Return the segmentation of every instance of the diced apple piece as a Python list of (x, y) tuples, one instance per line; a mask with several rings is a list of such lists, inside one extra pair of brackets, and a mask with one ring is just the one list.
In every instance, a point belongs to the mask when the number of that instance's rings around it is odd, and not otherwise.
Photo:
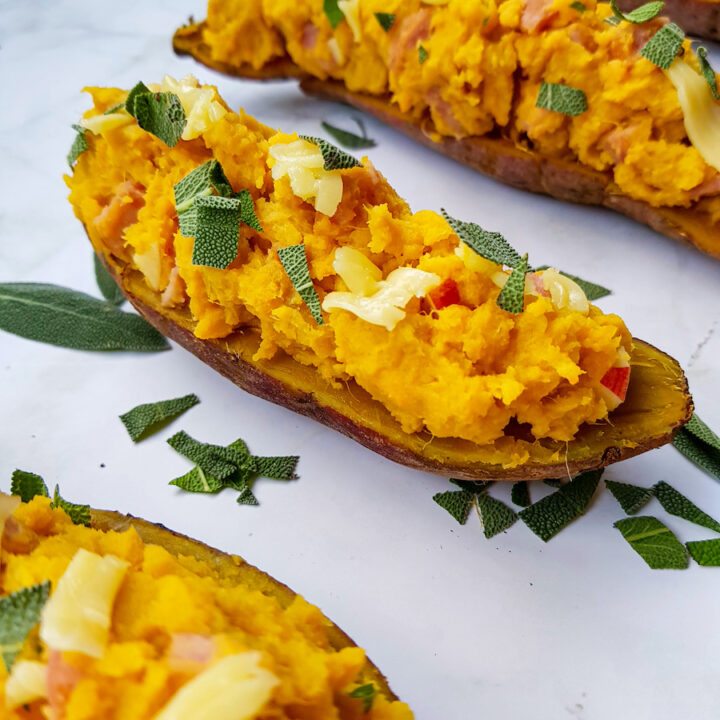
[(280, 681), (270, 672), (260, 666), (261, 656), (259, 652), (250, 651), (223, 658), (182, 687), (158, 714), (154, 720), (249, 720), (257, 715), (267, 703), (275, 687)]
[(459, 304), (460, 300), (459, 290), (455, 281), (451, 278), (447, 278), (436, 288), (429, 292), (428, 296), (435, 309), (439, 310), (454, 304)]
[(603, 396), (609, 409), (613, 410), (617, 407), (625, 400), (629, 383), (631, 369), (629, 367), (616, 367), (610, 368), (600, 381), (603, 388)]
[(76, 651), (94, 657), (101, 657), (105, 649), (115, 597), (130, 563), (111, 555), (103, 557), (80, 548), (75, 554), (43, 610), (40, 628), (40, 639), (52, 650)]

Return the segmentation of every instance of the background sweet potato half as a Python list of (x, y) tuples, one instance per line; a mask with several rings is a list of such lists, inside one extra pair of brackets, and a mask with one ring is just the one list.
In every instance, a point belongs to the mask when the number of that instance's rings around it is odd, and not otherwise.
[[(308, 94), (346, 103), (379, 119), (427, 146), (505, 184), (524, 190), (548, 195), (560, 200), (606, 207), (624, 214), (671, 238), (693, 246), (720, 259), (720, 231), (710, 225), (707, 218), (694, 208), (655, 208), (646, 203), (621, 194), (610, 173), (597, 171), (578, 162), (545, 157), (538, 153), (518, 146), (508, 139), (498, 135), (476, 136), (459, 139), (445, 137), (437, 143), (428, 136), (429, 117), (422, 124), (403, 113), (385, 97), (352, 92), (338, 81), (318, 79), (308, 75), (287, 57), (275, 60), (258, 71), (248, 65), (232, 65), (214, 60), (208, 47), (203, 41), (204, 22), (177, 29), (173, 39), (174, 51), (180, 55), (189, 55), (207, 67), (228, 75), (259, 80), (299, 79), (301, 90)], [(693, 1), (692, 6), (708, 5), (720, 7), (720, 3)], [(678, 0), (677, 6), (684, 6), (685, 0)]]
[[(662, 12), (686, 31), (687, 34), (718, 41), (720, 41), (720, 0), (665, 0), (665, 5)], [(617, 5), (622, 11), (627, 12), (643, 4), (646, 0), (618, 0)]]
[[(631, 360), (633, 369), (627, 399), (604, 423), (582, 426), (575, 439), (569, 443), (545, 440), (537, 441), (521, 426), (507, 431), (505, 436), (490, 445), (479, 445), (455, 438), (436, 438), (425, 432), (410, 434), (405, 432), (384, 406), (352, 381), (340, 389), (331, 387), (313, 368), (301, 364), (280, 351), (272, 360), (254, 360), (260, 341), (258, 331), (252, 328), (239, 329), (230, 336), (216, 340), (200, 340), (192, 333), (195, 323), (188, 308), (175, 309), (163, 308), (158, 293), (149, 288), (140, 272), (100, 253), (101, 258), (131, 303), (158, 330), (184, 347), (244, 390), (325, 424), (389, 459), (415, 469), (468, 480), (507, 480), (556, 478), (603, 466), (641, 453), (671, 441), (678, 429), (690, 419), (692, 403), (683, 371), (675, 360), (644, 342), (637, 340)], [(510, 457), (523, 456), (522, 463), (509, 468)]]
[[(123, 531), (133, 526), (145, 544), (159, 545), (175, 556), (190, 556), (208, 565), (220, 580), (261, 592), (266, 595), (275, 598), (283, 608), (288, 607), (296, 595), (291, 589), (237, 556), (227, 554), (180, 534), (174, 532), (159, 524), (155, 524), (139, 518), (114, 512), (92, 509), (91, 514), (91, 524), (93, 528), (103, 531)], [(359, 680), (361, 684), (372, 683), (390, 700), (398, 699), (390, 689), (385, 678), (374, 664), (368, 659)], [(357, 645), (338, 627), (329, 620), (326, 630), (330, 645), (335, 650)]]

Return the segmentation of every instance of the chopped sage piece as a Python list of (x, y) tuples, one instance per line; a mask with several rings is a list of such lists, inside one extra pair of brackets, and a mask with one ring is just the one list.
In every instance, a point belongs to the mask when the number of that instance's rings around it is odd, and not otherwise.
[(701, 566), (711, 566), (720, 567), (720, 539), (715, 539), (700, 541), (688, 542), (686, 545), (693, 559)]
[(673, 441), (673, 446), (692, 462), (700, 467), (717, 479), (720, 479), (720, 450), (717, 436), (700, 419), (697, 415), (693, 415), (690, 421), (679, 430)]
[(49, 497), (49, 491), (42, 477), (33, 473), (17, 469), (12, 472), (10, 491), (12, 495), (18, 496), (22, 502), (30, 502), (36, 495)]
[(528, 269), (527, 256), (526, 254), (519, 265), (513, 268), (510, 276), (507, 280), (497, 299), (497, 305), (502, 309), (514, 314), (518, 314), (522, 312), (524, 308), (525, 277)]
[(85, 136), (87, 131), (87, 129), (73, 123), (72, 127), (76, 132), (74, 139), (67, 157), (68, 165), (72, 168), (80, 155), (88, 149), (89, 145)]
[(241, 215), (241, 199), (212, 195), (195, 197), (193, 204), (195, 215), (195, 227), (192, 264), (222, 269), (226, 268), (237, 258)]
[(223, 480), (233, 474), (236, 469), (236, 465), (224, 459), (225, 447), (199, 442), (183, 431), (180, 431), (167, 440), (168, 444), (178, 452), (198, 465), (206, 474), (214, 476), (219, 480)]
[(621, 506), (627, 515), (634, 515), (646, 505), (652, 498), (654, 494), (653, 489), (641, 487), (630, 484), (607, 480), (605, 483), (608, 489)]
[(319, 325), (324, 325), (321, 309), (321, 304), (309, 273), (309, 268), (305, 251), (304, 242), (296, 245), (278, 249), (278, 256), (285, 271), (299, 295), (309, 309), (314, 318)]
[(658, 30), (640, 51), (641, 55), (662, 69), (667, 70), (670, 66), (680, 51), (682, 47), (685, 35), (682, 29), (674, 23), (670, 22)]
[(458, 491), (447, 491), (435, 494), (432, 499), (452, 516), (461, 525), (465, 524), (469, 515), (473, 502), (473, 494), (462, 489)]
[(545, 542), (549, 540), (568, 524), (584, 513), (588, 506), (594, 494), (602, 474), (602, 470), (593, 470), (581, 474), (562, 486), (555, 492), (519, 512), (519, 516), (528, 527)]
[(382, 28), (386, 33), (391, 29), (395, 22), (396, 17), (395, 14), (379, 12), (375, 12), (375, 17)]
[(188, 492), (201, 493), (215, 493), (222, 489), (225, 485), (223, 482), (212, 475), (203, 471), (200, 466), (196, 466), (186, 474), (170, 481), (169, 485), (174, 485)]
[(661, 505), (668, 513), (682, 518), (688, 521), (715, 531), (720, 533), (720, 523), (704, 512), (687, 498), (663, 480), (654, 486), (654, 493)]
[(484, 535), (488, 539), (511, 527), (516, 521), (518, 517), (516, 513), (510, 508), (500, 501), (486, 494), (476, 496), (476, 501), (481, 517)]
[(710, 88), (712, 95), (715, 100), (720, 100), (720, 94), (718, 91), (716, 74), (709, 62), (707, 58), (707, 48), (700, 46), (697, 50), (697, 55), (701, 70)]
[(185, 128), (186, 122), (186, 116), (182, 105), (177, 95), (166, 92), (137, 92), (132, 98), (132, 109), (127, 105), (128, 112), (136, 118), (140, 127), (158, 138), (170, 147), (174, 147), (179, 140)]
[(586, 7), (583, 3), (576, 0), (575, 2), (571, 3), (570, 7), (580, 13), (584, 13), (586, 9)]
[(62, 498), (59, 493), (59, 486), (56, 484), (51, 507), (62, 509), (70, 518), (73, 523), (77, 525), (83, 525), (89, 527), (91, 523), (91, 515), (89, 506), (85, 505), (70, 503)]
[(359, 686), (349, 693), (349, 697), (360, 699), (362, 700), (363, 708), (363, 712), (367, 714), (372, 707), (374, 699), (378, 694), (379, 692), (373, 683), (370, 683)]
[(476, 224), (471, 222), (464, 222), (449, 216), (445, 210), (441, 208), (441, 214), (461, 240), (480, 256), (492, 262), (514, 268), (522, 264), (523, 258), (505, 239), (500, 233), (487, 231)]
[(640, 24), (648, 21), (656, 17), (663, 9), (665, 3), (660, 0), (653, 0), (642, 5), (634, 9), (628, 13), (624, 13), (620, 11), (616, 4), (616, 0), (610, 0), (611, 10), (616, 18), (635, 24)]
[(646, 516), (639, 516), (619, 520), (614, 525), (632, 547), (652, 569), (685, 569), (688, 565), (688, 553), (686, 549), (666, 526), (654, 517)]
[(421, 44), (418, 48), (418, 61), (421, 65), (427, 60), (428, 56), (428, 52)]
[(531, 500), (527, 481), (519, 481), (514, 483), (511, 490), (511, 501), (516, 505), (522, 507), (527, 507), (531, 504)]
[(142, 404), (119, 416), (134, 443), (147, 437), (160, 429), (200, 402), (198, 397), (194, 394), (189, 394), (184, 396), (168, 400)]
[(332, 28), (335, 29), (344, 19), (344, 14), (338, 5), (338, 0), (323, 0), (323, 10)]
[(5, 597), (0, 597), (0, 652), (7, 671), (10, 672), (17, 656), (21, 650), (29, 633), (40, 620), (42, 610), (49, 597), (50, 591), (50, 582), (44, 583), (24, 588)]
[(332, 136), (335, 140), (343, 146), (352, 149), (361, 149), (373, 147), (376, 145), (375, 141), (364, 136), (360, 136), (354, 133), (342, 129), (323, 121), (321, 124), (328, 134)]
[(585, 112), (588, 108), (587, 99), (585, 93), (581, 90), (563, 84), (542, 82), (536, 103), (536, 107), (570, 116), (577, 116)]
[(126, 299), (122, 291), (100, 259), (97, 254), (93, 253), (94, 267), (96, 282), (99, 289), (105, 300), (115, 306), (121, 305)]
[(327, 171), (347, 169), (361, 166), (361, 163), (355, 158), (334, 145), (323, 139), (314, 136), (300, 135), (301, 139), (314, 144), (319, 148), (323, 157), (324, 163), (323, 169)]

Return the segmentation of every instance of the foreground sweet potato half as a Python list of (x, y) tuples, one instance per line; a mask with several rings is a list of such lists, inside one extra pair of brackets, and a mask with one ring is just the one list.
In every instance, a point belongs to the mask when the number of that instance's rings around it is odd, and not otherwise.
[[(720, 41), (720, 2), (716, 0), (665, 0), (665, 5), (662, 12), (685, 30), (688, 34), (717, 41)], [(643, 4), (645, 0), (618, 0), (617, 4), (622, 11), (627, 12)]]
[[(212, 568), (219, 577), (226, 581), (258, 591), (277, 600), (280, 605), (284, 608), (290, 605), (296, 594), (289, 588), (264, 572), (246, 562), (240, 557), (227, 554), (180, 534), (174, 532), (159, 524), (155, 524), (139, 518), (114, 512), (92, 509), (91, 514), (91, 524), (94, 529), (105, 531), (124, 531), (132, 526), (145, 543), (159, 545), (175, 556), (190, 556)], [(374, 664), (368, 660), (360, 679), (361, 683), (373, 683), (389, 700), (398, 700), (397, 696), (391, 691), (385, 678)], [(356, 643), (332, 622), (328, 620), (327, 633), (332, 649), (339, 650), (346, 647), (356, 647)]]
[[(159, 294), (148, 287), (141, 273), (99, 252), (99, 256), (134, 307), (160, 332), (177, 342), (244, 390), (325, 424), (389, 459), (415, 469), (468, 480), (506, 480), (555, 478), (605, 466), (670, 442), (677, 431), (691, 417), (692, 403), (683, 371), (675, 360), (642, 341), (636, 341), (631, 361), (632, 376), (626, 401), (602, 424), (582, 426), (576, 438), (569, 443), (528, 438), (521, 427), (490, 445), (479, 445), (461, 439), (432, 437), (428, 432), (407, 434), (384, 406), (353, 382), (340, 389), (333, 388), (310, 367), (303, 365), (280, 351), (272, 360), (253, 360), (260, 342), (257, 330), (245, 329), (218, 340), (200, 340), (193, 333), (194, 321), (188, 308), (170, 309), (162, 307)], [(522, 457), (523, 461), (508, 469), (512, 457)]]
[[(480, 172), (515, 188), (548, 195), (559, 200), (607, 207), (632, 218), (671, 238), (692, 246), (720, 259), (720, 237), (693, 208), (653, 207), (647, 203), (620, 194), (609, 173), (601, 172), (574, 161), (545, 157), (539, 153), (519, 147), (509, 140), (498, 136), (467, 137), (459, 140), (447, 136), (438, 142), (430, 138), (426, 121), (423, 126), (391, 104), (388, 98), (349, 91), (342, 83), (332, 80), (320, 80), (307, 74), (288, 57), (273, 61), (258, 71), (248, 65), (232, 65), (214, 60), (208, 47), (203, 40), (204, 22), (178, 28), (173, 39), (173, 48), (178, 55), (188, 55), (213, 70), (236, 77), (259, 80), (298, 79), (302, 90), (307, 94), (348, 104), (375, 117), (423, 144)], [(720, 3), (695, 1), (692, 6), (706, 5), (720, 8)], [(678, 4), (684, 6), (686, 0), (678, 0)]]

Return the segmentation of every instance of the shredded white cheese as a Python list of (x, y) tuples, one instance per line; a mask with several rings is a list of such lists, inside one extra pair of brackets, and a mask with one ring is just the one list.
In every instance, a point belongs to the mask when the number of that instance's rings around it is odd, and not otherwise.
[(359, 13), (360, 0), (338, 0), (337, 6), (343, 14), (352, 32), (355, 43), (360, 43), (362, 39), (362, 32)]
[(324, 160), (320, 149), (314, 144), (301, 139), (290, 143), (280, 143), (271, 146), (269, 152), (274, 161), (271, 171), (274, 181), (287, 176), (294, 194), (306, 201), (312, 200), (316, 210), (330, 217), (334, 215), (342, 198), (343, 188), (343, 181), (339, 170), (324, 170)]
[(679, 102), (683, 111), (685, 128), (691, 142), (709, 165), (720, 172), (720, 105), (714, 100), (706, 80), (681, 58), (677, 58), (666, 72), (677, 91)]
[(47, 697), (47, 666), (40, 662), (24, 660), (18, 660), (14, 664), (5, 686), (5, 703), (7, 708), (12, 709), (39, 699)]

